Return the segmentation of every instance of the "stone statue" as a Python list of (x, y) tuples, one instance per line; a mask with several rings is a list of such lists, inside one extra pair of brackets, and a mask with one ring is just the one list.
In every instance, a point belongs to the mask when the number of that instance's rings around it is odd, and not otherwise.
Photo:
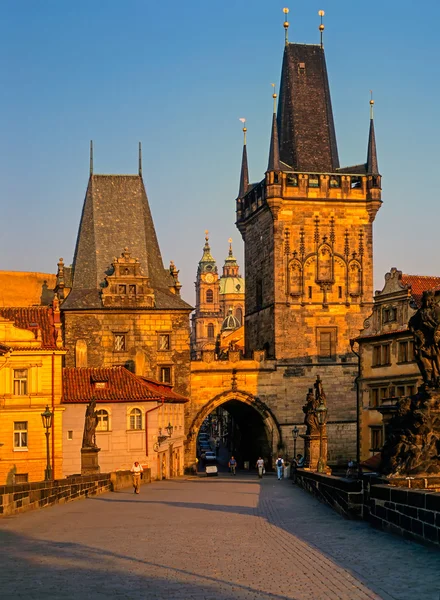
[(87, 407), (85, 415), (85, 421), (82, 448), (97, 448), (95, 437), (96, 427), (98, 422), (98, 418), (96, 408), (96, 402), (95, 398), (92, 398)]
[(425, 387), (432, 388), (440, 388), (440, 308), (436, 303), (433, 291), (424, 291), (422, 298), (422, 306), (410, 319), (408, 325), (414, 337), (414, 350), (416, 360), (424, 381)]
[(307, 427), (306, 431), (306, 435), (319, 435), (319, 424), (317, 419), (316, 410), (319, 404), (319, 401), (313, 393), (313, 389), (309, 387), (309, 391), (306, 398), (306, 403), (303, 407), (303, 411), (305, 414), (304, 422)]
[(386, 475), (397, 476), (435, 475), (440, 474), (440, 400), (437, 392), (429, 393), (422, 391), (413, 396), (401, 398), (398, 402), (395, 413), (387, 425), (386, 439), (382, 452), (382, 458), (381, 471)]

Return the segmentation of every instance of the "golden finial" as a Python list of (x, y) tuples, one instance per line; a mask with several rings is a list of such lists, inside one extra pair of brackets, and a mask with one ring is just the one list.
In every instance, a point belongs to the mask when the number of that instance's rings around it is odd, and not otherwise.
[(288, 42), (288, 33), (289, 23), (287, 20), (287, 16), (289, 12), (289, 9), (287, 8), (283, 8), (283, 12), (285, 16), (285, 19), (283, 24), (285, 31), (285, 43), (287, 46)]
[(205, 240), (208, 241), (209, 239), (209, 230), (205, 230)]
[(374, 91), (370, 90), (370, 103), (369, 101), (370, 107), (370, 119), (372, 120), (374, 117), (374, 112), (373, 114), (374, 106), (373, 92)]
[(320, 40), (321, 46), (322, 49), (323, 47), (323, 34), (325, 27), (323, 23), (323, 18), (325, 14), (324, 10), (319, 10), (318, 15), (320, 16), (321, 20), (319, 27), (321, 42)]
[(273, 100), (273, 112), (276, 113), (276, 103), (277, 95), (275, 89), (275, 83), (271, 83), (272, 89), (273, 87), (273, 92), (272, 96)]
[(243, 129), (242, 129), (244, 136), (244, 145), (246, 145), (246, 135), (247, 129), (245, 123), (246, 125), (246, 120), (247, 119), (243, 118), (238, 119), (243, 123)]

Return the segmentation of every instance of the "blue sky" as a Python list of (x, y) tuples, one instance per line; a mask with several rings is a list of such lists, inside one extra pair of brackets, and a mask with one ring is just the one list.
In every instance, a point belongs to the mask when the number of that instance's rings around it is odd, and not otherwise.
[(2, 84), (0, 94), (0, 174), (1, 204), (0, 269), (54, 272), (59, 256), (71, 263), (88, 175), (89, 140), (95, 140), (95, 173), (136, 173), (138, 140), (143, 142), (144, 178), (166, 267), (172, 258), (180, 270), (183, 296), (192, 303), (197, 263), (201, 256), (205, 229), (210, 229), (212, 251), (220, 267), (226, 255), (230, 235), (234, 241), (234, 249), (242, 264), (242, 241), (234, 225), (242, 140), (240, 117), (246, 117), (251, 180), (261, 180), (267, 163), (272, 104), (270, 82), (279, 82), (284, 37), (282, 6), (290, 6), (290, 41), (318, 43), (318, 9), (325, 9), (325, 45), (341, 164), (354, 164), (365, 159), (369, 116), (369, 89), (374, 89), (376, 130), (384, 202), (375, 222), (375, 284), (382, 288), (383, 275), (393, 265), (408, 273), (440, 275), (434, 244), (438, 230), (440, 196), (437, 182), (440, 128), (437, 25), (440, 21), (440, 3), (432, 1), (338, 1), (230, 0), (223, 1), (91, 0), (3, 0), (0, 33)]

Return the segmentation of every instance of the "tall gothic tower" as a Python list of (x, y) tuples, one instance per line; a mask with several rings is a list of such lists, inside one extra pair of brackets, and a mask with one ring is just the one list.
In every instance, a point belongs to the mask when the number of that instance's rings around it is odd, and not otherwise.
[(243, 149), (239, 194), (236, 204), (237, 225), (245, 242), (245, 267), (246, 289), (245, 330), (247, 355), (251, 356), (252, 351), (265, 349), (268, 357), (305, 364), (345, 362), (351, 337), (358, 335), (364, 320), (370, 314), (373, 292), (373, 222), (381, 203), (381, 180), (378, 167), (371, 100), (370, 128), (366, 163), (340, 168), (324, 51), (323, 46), (291, 43), (286, 42), (283, 59), (278, 112), (276, 116), (275, 93), (268, 166), (263, 181), (249, 185), (246, 142)]

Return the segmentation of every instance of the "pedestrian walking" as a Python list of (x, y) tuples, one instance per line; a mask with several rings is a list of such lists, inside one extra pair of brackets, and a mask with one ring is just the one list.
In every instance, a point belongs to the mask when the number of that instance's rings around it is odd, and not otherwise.
[(258, 472), (258, 477), (261, 478), (263, 477), (264, 471), (264, 461), (261, 456), (260, 456), (256, 463), (256, 465)]
[(277, 476), (278, 480), (281, 480), (283, 476), (283, 473), (284, 461), (279, 455), (276, 461), (277, 472)]
[(139, 494), (140, 486), (140, 482), (143, 471), (143, 468), (138, 461), (135, 461), (131, 469), (132, 476), (132, 480), (135, 494)]
[(236, 470), (237, 462), (233, 455), (231, 457), (228, 464), (230, 471), (231, 475), (236, 475)]

